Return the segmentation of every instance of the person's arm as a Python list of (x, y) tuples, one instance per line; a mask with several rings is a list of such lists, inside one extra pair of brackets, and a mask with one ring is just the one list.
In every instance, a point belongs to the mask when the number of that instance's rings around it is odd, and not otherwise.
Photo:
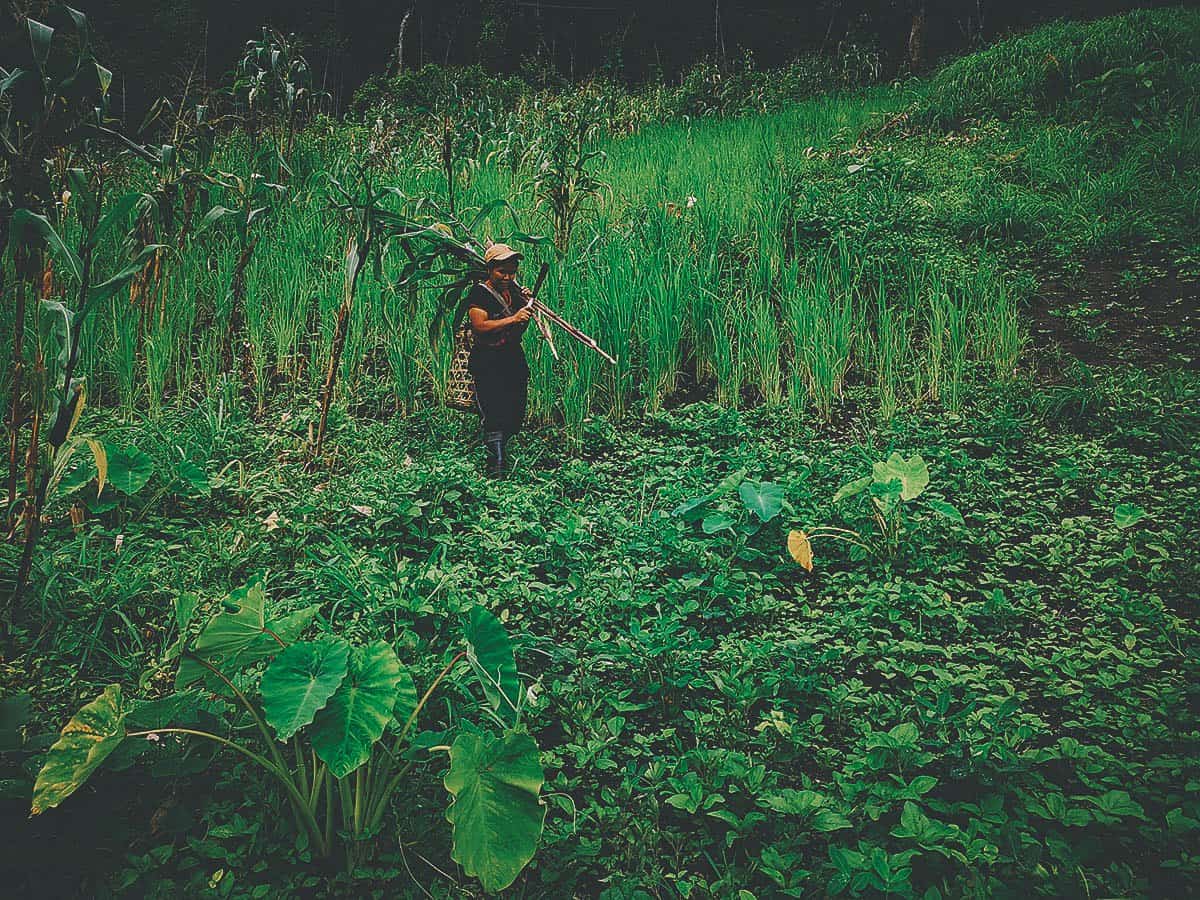
[(528, 321), (531, 314), (530, 310), (525, 306), (512, 315), (499, 319), (489, 319), (486, 310), (478, 306), (471, 306), (468, 312), (472, 328), (476, 333), (484, 334)]

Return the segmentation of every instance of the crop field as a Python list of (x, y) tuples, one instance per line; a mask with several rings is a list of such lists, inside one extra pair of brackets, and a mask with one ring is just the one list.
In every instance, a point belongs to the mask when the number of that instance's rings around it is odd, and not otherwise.
[[(336, 120), (267, 89), (293, 51), (279, 35), (249, 44), (229, 114), (169, 105), (135, 140), (70, 109), (107, 85), (86, 47), (30, 28), (38, 84), (0, 60), (0, 123), (5, 129), (1, 295), (4, 531), (0, 549), (0, 872), (17, 897), (708, 897), (1185, 897), (1200, 891), (1200, 562), (1200, 13), (1181, 8), (1045, 26), (962, 57), (925, 76), (880, 83), (844, 73), (811, 90), (799, 64), (758, 78), (702, 66), (681, 85), (630, 89), (600, 80), (503, 97), (451, 84), (429, 108), (402, 102), (404, 79), (365, 88), (354, 114)], [(520, 281), (587, 335), (616, 362), (560, 331), (526, 334), (530, 406), (507, 479), (484, 478), (478, 416), (446, 406), (460, 303), (491, 240), (522, 251)], [(55, 83), (63, 53), (76, 74)]]

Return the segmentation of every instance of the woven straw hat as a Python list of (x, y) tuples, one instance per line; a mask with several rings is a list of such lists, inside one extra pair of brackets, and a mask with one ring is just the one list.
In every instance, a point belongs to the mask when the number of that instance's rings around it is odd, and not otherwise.
[(523, 255), (506, 244), (500, 243), (494, 243), (485, 250), (483, 258), (485, 265), (490, 266), (512, 259), (521, 260)]

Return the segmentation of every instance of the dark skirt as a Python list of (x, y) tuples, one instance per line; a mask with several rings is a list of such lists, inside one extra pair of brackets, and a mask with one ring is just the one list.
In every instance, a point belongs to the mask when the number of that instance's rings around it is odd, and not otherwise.
[(476, 396), (482, 419), (484, 433), (502, 432), (509, 435), (519, 431), (525, 419), (529, 370), (523, 351), (519, 345), (494, 349), (478, 346), (472, 350), (469, 361), (469, 368), (475, 383)]

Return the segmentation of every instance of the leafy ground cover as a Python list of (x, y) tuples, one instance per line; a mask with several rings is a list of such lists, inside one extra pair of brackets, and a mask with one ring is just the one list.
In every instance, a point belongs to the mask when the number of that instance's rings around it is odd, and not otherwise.
[[(12, 614), (0, 676), (5, 881), (28, 895), (247, 896), (446, 896), (479, 889), (450, 839), (443, 750), (486, 731), (489, 705), (472, 692), (460, 635), (485, 605), (511, 634), (522, 679), (520, 719), (542, 750), (547, 813), (539, 851), (511, 890), (522, 896), (1138, 896), (1186, 896), (1200, 887), (1200, 738), (1194, 541), (1198, 468), (1196, 66), (1194, 12), (1170, 11), (1034, 32), (949, 67), (929, 81), (811, 100), (763, 116), (640, 124), (632, 136), (569, 135), (580, 114), (567, 97), (521, 157), (520, 122), (489, 134), (455, 177), (464, 206), (520, 195), (519, 214), (561, 236), (543, 163), (567, 171), (586, 155), (593, 187), (550, 284), (570, 316), (628, 355), (610, 372), (570, 347), (561, 366), (532, 344), (535, 428), (519, 440), (516, 478), (501, 485), (480, 479), (473, 424), (437, 408), (442, 365), (394, 280), (398, 253), (364, 270), (323, 458), (313, 466), (314, 390), (326, 377), (344, 238), (329, 222), (327, 173), (346, 175), (346, 147), (361, 146), (413, 196), (441, 197), (447, 185), (427, 146), (356, 125), (323, 123), (298, 136), (288, 203), (249, 188), (255, 161), (236, 137), (214, 149), (224, 177), (213, 193), (229, 207), (184, 236), (143, 310), (114, 294), (84, 331), (89, 403), (56, 465), (31, 591)], [(343, 654), (323, 693), (370, 681), (349, 657), (386, 642), (419, 689), (439, 687), (404, 758), (386, 757), (413, 782), (378, 820), (344, 809), (347, 833), (293, 827), (276, 787), (250, 764), (166, 739), (144, 748), (140, 768), (105, 767), (59, 806), (26, 822), (34, 774), (65, 721), (114, 685), (152, 703), (170, 695), (184, 644), (261, 584), (278, 615), (301, 617)], [(243, 684), (276, 728), (279, 692), (252, 667)], [(243, 272), (250, 225), (229, 231), (234, 208), (260, 211), (261, 243)], [(335, 842), (363, 861), (351, 874), (318, 859)], [(305, 693), (315, 750), (332, 742)], [(249, 298), (243, 323), (226, 306), (237, 287)], [(17, 545), (0, 543), (0, 572), (17, 567)], [(71, 238), (77, 213), (63, 201), (59, 223)], [(247, 356), (230, 373), (231, 348), (244, 337)], [(392, 726), (381, 706), (367, 737)]]
[[(390, 641), (426, 684), (440, 643), (467, 609), (484, 598), (514, 635), (527, 685), (527, 721), (543, 749), (550, 809), (544, 846), (520, 884), (524, 894), (806, 895), (834, 891), (954, 896), (975, 893), (1179, 895), (1197, 883), (1194, 841), (1198, 827), (1196, 560), (1184, 551), (1195, 529), (1196, 379), (1177, 374), (1131, 383), (1132, 370), (1104, 371), (1101, 409), (1082, 430), (1047, 410), (1052, 394), (1001, 392), (972, 404), (962, 416), (906, 416), (883, 428), (853, 418), (817, 431), (771, 408), (742, 412), (694, 403), (621, 426), (592, 422), (581, 455), (565, 452), (553, 432), (526, 437), (517, 482), (491, 485), (428, 418), (343, 423), (334, 436), (343, 454), (333, 473), (305, 474), (301, 431), (285, 413), (265, 427), (208, 409), (168, 427), (139, 423), (120, 436), (154, 459), (153, 495), (125, 502), (53, 548), (55, 572), (40, 595), (53, 630), (28, 637), (35, 648), (7, 670), (5, 681), (38, 684), (39, 720), (52, 723), (107, 682), (138, 675), (153, 693), (180, 585), (207, 609), (255, 574), (285, 610), (320, 603), (322, 619), (342, 633)], [(309, 853), (286, 827), (261, 817), (261, 799), (234, 788), (248, 775), (225, 767), (170, 783), (135, 779), (137, 799), (102, 781), (91, 804), (133, 803), (149, 830), (131, 827), (129, 850), (86, 877), (142, 893), (279, 891), (281, 874)], [(894, 449), (923, 456), (931, 474), (926, 496), (952, 503), (964, 519), (910, 514), (892, 561), (854, 560), (846, 547), (818, 543), (811, 575), (786, 554), (787, 529), (854, 522), (832, 495)], [(399, 822), (403, 847), (340, 889), (362, 894), (408, 874), (445, 892), (440, 790), (431, 787)], [(675, 512), (741, 469), (752, 482), (780, 486), (783, 504), (751, 535)], [(209, 452), (208, 470), (226, 469), (203, 497), (168, 483), (178, 449)], [(753, 520), (733, 490), (708, 502), (733, 521)], [(71, 883), (52, 842), (38, 852), (58, 884)], [(79, 839), (54, 816), (40, 838)], [(310, 872), (288, 884), (325, 884)]]

